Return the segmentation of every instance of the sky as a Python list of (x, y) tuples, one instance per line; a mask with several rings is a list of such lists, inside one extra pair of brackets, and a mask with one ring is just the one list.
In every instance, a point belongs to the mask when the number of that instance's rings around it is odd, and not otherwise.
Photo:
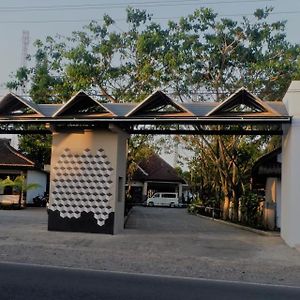
[(209, 7), (213, 9), (222, 16), (227, 16), (239, 20), (243, 15), (250, 16), (256, 8), (275, 7), (271, 19), (272, 21), (279, 20), (287, 20), (287, 39), (293, 43), (299, 43), (300, 7), (300, 0), (197, 0), (152, 0), (148, 1), (142, 0), (85, 0), (42, 0), (0, 0), (0, 40), (2, 41), (0, 49), (0, 96), (4, 95), (7, 91), (3, 85), (7, 82), (11, 73), (21, 66), (22, 58), (22, 33), (24, 30), (29, 31), (29, 53), (34, 52), (33, 42), (38, 39), (44, 40), (46, 36), (55, 36), (56, 34), (69, 35), (72, 31), (79, 30), (91, 20), (102, 20), (103, 15), (107, 14), (116, 20), (116, 31), (126, 26), (125, 19), (125, 13), (127, 5), (146, 10), (152, 14), (155, 21), (165, 25), (168, 19), (178, 20), (180, 16), (185, 16), (192, 12), (196, 9), (202, 7)]

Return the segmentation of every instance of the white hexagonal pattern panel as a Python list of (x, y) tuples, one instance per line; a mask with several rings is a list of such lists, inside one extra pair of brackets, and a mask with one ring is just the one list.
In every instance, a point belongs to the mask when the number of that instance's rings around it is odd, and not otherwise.
[(59, 211), (61, 218), (79, 218), (82, 212), (92, 212), (99, 226), (104, 226), (105, 220), (109, 218), (109, 213), (112, 212), (111, 201), (112, 194), (111, 189), (112, 184), (111, 175), (113, 169), (103, 149), (99, 149), (94, 156), (89, 149), (85, 149), (82, 154), (74, 154), (67, 148), (60, 156), (56, 164), (53, 168), (52, 187), (51, 202), (49, 209), (53, 211)]

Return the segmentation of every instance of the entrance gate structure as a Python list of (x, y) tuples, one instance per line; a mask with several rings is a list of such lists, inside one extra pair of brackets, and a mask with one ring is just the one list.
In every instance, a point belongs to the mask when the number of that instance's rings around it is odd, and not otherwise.
[(281, 236), (291, 246), (300, 246), (300, 202), (298, 186), (300, 175), (300, 95), (300, 82), (293, 82), (282, 103), (262, 101), (244, 88), (238, 90), (221, 103), (211, 102), (177, 103), (161, 91), (157, 91), (140, 103), (102, 103), (83, 92), (78, 93), (64, 104), (38, 104), (11, 93), (3, 97), (0, 102), (0, 133), (31, 134), (53, 134), (51, 161), (48, 230), (92, 232), (115, 234), (121, 232), (124, 226), (124, 205), (127, 141), (130, 134), (168, 134), (215, 135), (284, 135), (282, 151), (282, 201)]

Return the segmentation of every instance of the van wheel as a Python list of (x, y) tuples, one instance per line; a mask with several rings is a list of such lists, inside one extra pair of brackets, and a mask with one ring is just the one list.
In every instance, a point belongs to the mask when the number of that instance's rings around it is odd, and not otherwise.
[(149, 201), (148, 206), (153, 207), (154, 205), (154, 203), (152, 202), (150, 202)]
[(170, 202), (170, 207), (173, 208), (175, 207), (175, 205), (173, 201), (171, 204)]

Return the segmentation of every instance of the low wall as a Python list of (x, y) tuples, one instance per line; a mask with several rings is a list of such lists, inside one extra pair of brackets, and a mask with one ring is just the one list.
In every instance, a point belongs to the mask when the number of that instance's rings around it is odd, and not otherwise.
[(19, 195), (0, 195), (0, 206), (18, 206), (19, 204)]

